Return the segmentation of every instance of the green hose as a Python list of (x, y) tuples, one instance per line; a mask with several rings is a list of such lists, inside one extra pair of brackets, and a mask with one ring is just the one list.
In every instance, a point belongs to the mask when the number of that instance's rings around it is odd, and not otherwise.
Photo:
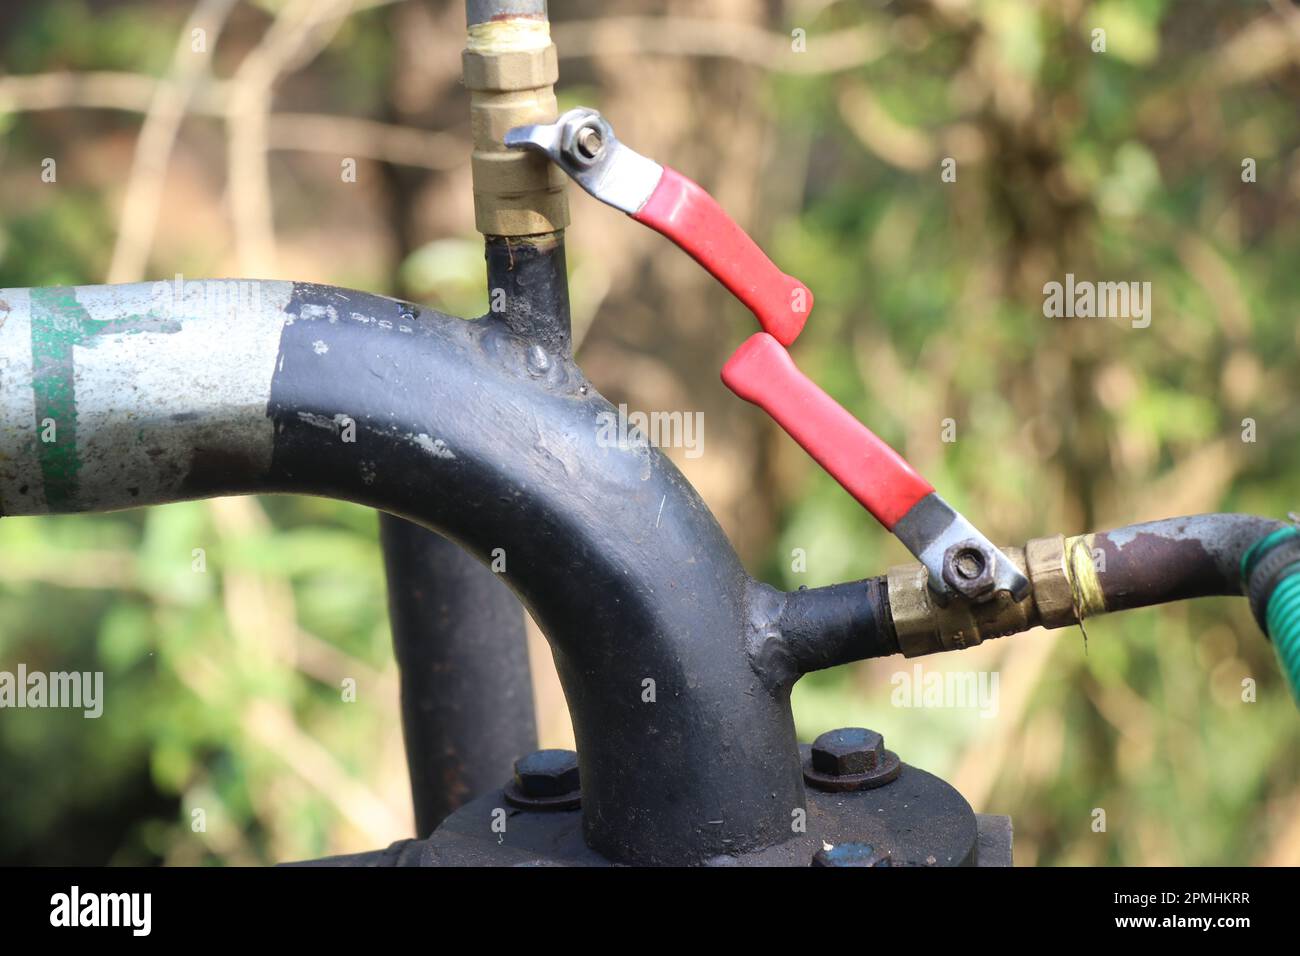
[(1243, 588), (1248, 595), (1257, 620), (1274, 645), (1283, 672), (1295, 701), (1300, 707), (1300, 528), (1286, 527), (1275, 531), (1256, 542), (1244, 555), (1242, 561)]
[(1300, 572), (1293, 572), (1287, 579), (1279, 584), (1269, 602), (1267, 617), (1270, 633), (1296, 702), (1300, 706)]

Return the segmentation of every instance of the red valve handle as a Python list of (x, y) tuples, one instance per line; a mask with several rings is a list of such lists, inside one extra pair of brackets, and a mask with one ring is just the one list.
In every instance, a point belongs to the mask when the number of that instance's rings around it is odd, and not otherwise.
[(801, 332), (813, 305), (813, 295), (804, 284), (781, 271), (703, 188), (671, 168), (664, 167), (662, 176), (649, 199), (632, 217), (666, 236), (690, 255), (754, 313), (763, 329), (784, 345), (790, 345)]
[(920, 500), (935, 490), (903, 458), (799, 370), (774, 336), (759, 332), (744, 341), (722, 369), (722, 381), (737, 395), (763, 409), (889, 531)]

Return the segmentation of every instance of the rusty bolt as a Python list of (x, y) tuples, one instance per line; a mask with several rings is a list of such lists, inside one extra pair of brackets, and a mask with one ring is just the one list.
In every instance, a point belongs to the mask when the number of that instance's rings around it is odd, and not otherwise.
[(989, 593), (994, 589), (996, 556), (977, 541), (963, 541), (946, 549), (943, 560), (943, 580), (958, 593), (969, 599), (976, 599)]
[(884, 752), (884, 739), (879, 733), (862, 728), (843, 728), (823, 733), (814, 741), (811, 751), (812, 768), (820, 773), (835, 776), (842, 776), (867, 773), (875, 768)]
[(552, 749), (537, 751), (517, 760), (514, 766), (516, 784), (520, 793), (527, 798), (539, 798), (558, 797), (578, 790), (580, 785), (577, 753), (567, 750)]

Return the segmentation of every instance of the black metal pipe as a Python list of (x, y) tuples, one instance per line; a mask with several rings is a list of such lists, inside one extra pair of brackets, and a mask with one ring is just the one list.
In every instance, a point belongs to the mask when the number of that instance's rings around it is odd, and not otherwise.
[(1275, 520), (1243, 514), (1206, 514), (1137, 524), (1093, 535), (1091, 543), (1094, 566), (1108, 613), (1204, 596), (1241, 594), (1240, 561), (1249, 546), (1284, 523)]
[[(409, 335), (369, 318), (399, 313), (400, 304), (332, 288), (298, 285), (289, 310), (298, 317), (285, 327), (269, 410), (276, 429), (274, 456), (262, 486), (362, 501), (438, 529), (486, 561), (500, 548), (508, 580), (548, 635), (571, 711), (580, 755), (586, 835), (593, 848), (618, 861), (683, 864), (789, 839), (791, 815), (804, 797), (787, 687), (765, 681), (749, 655), (751, 606), (756, 590), (707, 507), (671, 463), (651, 447), (603, 447), (598, 416), (614, 412), (567, 359), (517, 335), (493, 315), (471, 322), (425, 313)], [(355, 444), (350, 448), (328, 424), (342, 413), (355, 425)]]
[[(514, 760), (538, 747), (522, 607), (497, 574), (437, 534), (396, 516), (380, 513), (381, 538), (388, 581), (391, 628), (401, 676), (403, 726), (418, 835), (427, 836), (451, 811), (510, 776)], [(568, 357), (571, 349), (569, 307), (562, 235), (556, 234), (523, 240), (489, 236), (485, 247), (490, 309), (513, 332), (536, 342), (531, 361), (547, 361), (548, 353)]]
[(774, 637), (759, 644), (756, 656), (765, 672), (777, 680), (793, 683), (804, 674), (854, 661), (901, 653), (891, 619), (886, 578), (875, 578), (812, 589), (802, 588), (790, 593), (774, 592), (780, 608), (766, 618), (775, 621)]
[(532, 342), (530, 361), (535, 365), (555, 360), (570, 361), (572, 350), (570, 309), (565, 253), (562, 233), (525, 237), (486, 237), (485, 248), (490, 310), (513, 333)]
[(518, 601), (497, 575), (459, 547), (433, 532), (399, 517), (380, 513), (380, 528), (388, 585), (388, 600), (395, 654), (400, 671), (402, 721), (418, 835), (425, 838), (450, 812), (509, 778), (514, 760), (538, 747), (523, 612)]

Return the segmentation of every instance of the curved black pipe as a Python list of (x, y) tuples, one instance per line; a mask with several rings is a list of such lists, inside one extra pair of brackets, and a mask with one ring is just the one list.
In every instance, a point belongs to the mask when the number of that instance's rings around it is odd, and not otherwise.
[[(771, 844), (789, 837), (792, 810), (802, 805), (802, 783), (786, 684), (764, 680), (750, 659), (748, 639), (755, 588), (707, 507), (671, 463), (653, 448), (602, 446), (599, 415), (613, 411), (566, 358), (516, 334), (494, 315), (472, 323), (426, 312), (400, 332), (397, 302), (320, 286), (298, 285), (290, 305), (268, 409), (276, 430), (271, 468), (255, 489), (313, 493), (364, 502), (440, 531), (485, 560), (504, 559), (507, 579), (549, 636), (574, 722), (581, 763), (587, 836), (593, 848), (614, 859), (648, 863), (683, 863)], [(354, 441), (343, 441), (350, 422)]]

